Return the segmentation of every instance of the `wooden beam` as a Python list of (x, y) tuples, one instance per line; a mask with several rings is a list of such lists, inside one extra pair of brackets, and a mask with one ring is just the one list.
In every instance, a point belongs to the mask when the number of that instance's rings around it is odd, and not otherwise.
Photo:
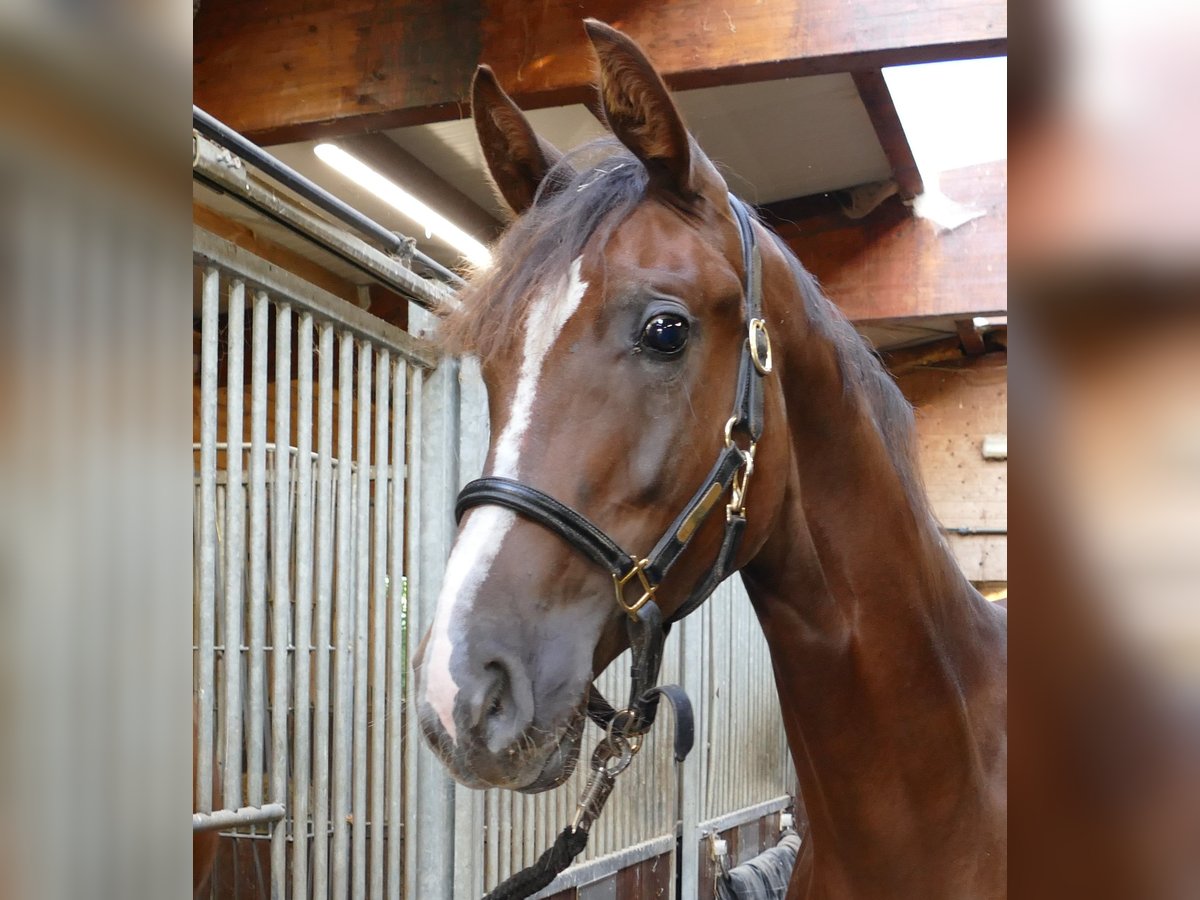
[(1007, 310), (1007, 164), (1002, 161), (941, 173), (940, 189), (954, 201), (983, 211), (983, 215), (948, 231), (916, 215), (895, 195), (862, 220), (851, 222), (824, 214), (774, 225), (806, 267), (819, 279), (825, 292), (854, 322), (883, 321), (929, 316), (959, 318), (1004, 314)]
[(956, 330), (964, 352), (969, 356), (978, 356), (986, 350), (983, 337), (971, 318), (956, 320)]
[(485, 243), (496, 237), (503, 229), (503, 224), (410, 153), (383, 134), (369, 134), (345, 138), (338, 141), (343, 149), (402, 187), (414, 196), (458, 226)]
[(623, 29), (642, 44), (675, 90), (839, 72), (876, 71), (886, 66), (1007, 53), (1007, 5), (1005, 0), (943, 0), (936, 4), (916, 4), (909, 0), (680, 0), (667, 4), (631, 4), (623, 0), (545, 0), (449, 0), (439, 3), (404, 0), (381, 4), (371, 0), (205, 0), (194, 20), (193, 86), (196, 104), (262, 144), (340, 135), (467, 116), (470, 77), (479, 61), (491, 64), (505, 87), (527, 108), (583, 102), (594, 90), (593, 56), (580, 22), (588, 14)]
[(918, 367), (962, 358), (962, 347), (957, 337), (946, 337), (919, 345), (883, 352), (881, 358), (886, 368), (895, 375)]
[(925, 190), (909, 143), (881, 69), (853, 72), (852, 77), (890, 166), (902, 200), (911, 200)]

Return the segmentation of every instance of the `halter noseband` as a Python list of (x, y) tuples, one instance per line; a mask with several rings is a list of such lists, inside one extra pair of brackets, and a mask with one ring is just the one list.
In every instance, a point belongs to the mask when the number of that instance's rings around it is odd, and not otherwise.
[[(748, 213), (741, 201), (730, 195), (730, 203), (737, 222), (742, 245), (745, 279), (743, 284), (747, 334), (740, 356), (734, 411), (724, 428), (724, 447), (703, 483), (646, 557), (637, 558), (624, 551), (612, 538), (582, 514), (537, 489), (510, 478), (486, 477), (469, 482), (458, 495), (455, 511), (457, 521), (472, 507), (491, 504), (506, 507), (550, 530), (612, 575), (616, 602), (636, 623), (643, 607), (655, 600), (656, 590), (726, 491), (731, 495), (726, 507), (726, 526), (722, 547), (712, 567), (669, 621), (682, 619), (701, 604), (729, 574), (746, 524), (745, 495), (754, 464), (755, 449), (763, 429), (763, 377), (771, 372), (771, 347), (762, 311), (760, 253)], [(626, 587), (636, 580), (641, 595), (631, 603), (625, 601)], [(750, 441), (744, 451), (734, 439), (734, 431), (742, 431)]]

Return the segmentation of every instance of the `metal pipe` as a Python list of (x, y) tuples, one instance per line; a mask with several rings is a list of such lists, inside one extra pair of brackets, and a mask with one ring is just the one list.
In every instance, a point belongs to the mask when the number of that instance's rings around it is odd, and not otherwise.
[(219, 299), (220, 276), (217, 268), (209, 266), (204, 270), (202, 284), (200, 440), (199, 566), (200, 574), (198, 637), (198, 697), (196, 802), (202, 812), (211, 812), (213, 800), (213, 702), (215, 667), (216, 541), (216, 448), (218, 369)]
[(293, 701), (294, 705), (294, 729), (292, 777), (292, 874), (293, 896), (308, 898), (308, 828), (310, 769), (310, 723), (311, 705), (310, 659), (312, 651), (313, 557), (312, 437), (313, 423), (313, 318), (310, 312), (302, 312), (299, 317), (297, 335), (298, 396), (297, 401), (295, 596)]
[(388, 704), (387, 849), (387, 886), (389, 900), (400, 900), (402, 888), (401, 875), (401, 837), (403, 817), (403, 708), (407, 657), (404, 626), (405, 581), (404, 554), (406, 495), (405, 461), (406, 443), (406, 397), (408, 364), (399, 358), (395, 364), (393, 383), (390, 500), (391, 523), (390, 528), (389, 632), (388, 643), (390, 650), (387, 689)]
[[(288, 767), (287, 731), (289, 707), (288, 674), (288, 648), (291, 598), (290, 571), (290, 506), (291, 362), (291, 307), (281, 302), (275, 308), (275, 441), (277, 448), (274, 453), (272, 574), (272, 651), (270, 799), (281, 804), (286, 802)], [(282, 900), (287, 879), (286, 865), (287, 823), (281, 818), (271, 830), (271, 900)]]
[(192, 828), (193, 832), (234, 828), (282, 821), (287, 813), (283, 804), (271, 803), (259, 807), (248, 806), (233, 810), (226, 809), (211, 813), (194, 813), (192, 819)]
[(269, 299), (264, 291), (255, 291), (253, 304), (251, 410), (249, 553), (249, 600), (248, 683), (246, 741), (247, 805), (262, 806), (264, 762), (265, 649), (267, 524), (266, 517), (266, 472), (268, 327)]
[(362, 234), (370, 237), (391, 253), (412, 255), (413, 260), (451, 285), (460, 286), (463, 282), (459, 276), (415, 248), (411, 248), (406, 238), (389, 230), (339, 199), (280, 161), (241, 135), (193, 104), (193, 127), (202, 134), (252, 164), (261, 171), (314, 205)]
[(368, 632), (370, 621), (370, 482), (373, 349), (369, 343), (362, 342), (359, 348), (358, 369), (355, 510), (353, 617), (353, 743), (352, 804), (353, 814), (352, 845), (352, 900), (364, 900), (366, 888), (365, 866), (368, 816), (367, 799), (367, 748), (369, 651)]
[(952, 534), (960, 536), (987, 536), (991, 535), (1000, 536), (1005, 536), (1009, 533), (1007, 527), (981, 527), (962, 526), (958, 527), (942, 527), (943, 533)]
[(385, 349), (378, 352), (375, 402), (374, 483), (373, 519), (374, 525), (373, 548), (372, 598), (373, 622), (371, 717), (370, 882), (371, 900), (383, 900), (384, 892), (385, 797), (386, 689), (388, 643), (387, 563), (389, 512), (387, 500), (389, 488), (388, 468), (391, 357)]
[(227, 406), (226, 441), (230, 449), (226, 450), (226, 470), (229, 478), (226, 488), (226, 522), (224, 548), (225, 633), (223, 658), (225, 730), (223, 804), (230, 809), (242, 805), (241, 766), (243, 749), (242, 732), (242, 712), (243, 568), (245, 563), (244, 532), (245, 495), (241, 484), (244, 376), (245, 286), (239, 278), (230, 285), (227, 307), (227, 367), (226, 384)]
[(316, 658), (314, 711), (313, 776), (314, 805), (313, 822), (314, 841), (313, 856), (312, 896), (326, 899), (328, 891), (330, 775), (329, 732), (330, 718), (330, 643), (333, 565), (333, 480), (332, 469), (334, 328), (322, 323), (319, 333), (319, 360), (317, 511), (316, 520), (317, 572), (316, 625), (314, 639)]
[(343, 900), (348, 895), (350, 854), (348, 825), (351, 757), (350, 733), (352, 709), (352, 655), (351, 608), (353, 603), (351, 573), (353, 566), (352, 549), (352, 468), (354, 337), (343, 333), (339, 340), (338, 417), (338, 463), (336, 509), (336, 613), (335, 617), (333, 723), (334, 728), (332, 805), (333, 815), (332, 884), (333, 897)]

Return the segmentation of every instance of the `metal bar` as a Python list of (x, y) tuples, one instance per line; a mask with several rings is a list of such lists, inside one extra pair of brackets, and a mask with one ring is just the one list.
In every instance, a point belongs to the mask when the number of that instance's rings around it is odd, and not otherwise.
[(585, 886), (613, 875), (629, 867), (664, 854), (674, 849), (675, 835), (664, 835), (640, 842), (606, 855), (572, 866), (560, 874), (550, 885), (533, 895), (531, 900), (550, 897), (558, 892)]
[(193, 134), (193, 179), (198, 183), (235, 199), (301, 237), (318, 245), (360, 271), (368, 278), (409, 298), (423, 307), (442, 314), (457, 304), (451, 287), (421, 277), (397, 259), (382, 252), (349, 233), (344, 228), (313, 213), (260, 181), (250, 178), (240, 159), (202, 136)]
[(351, 524), (352, 504), (353, 399), (354, 337), (344, 332), (339, 340), (338, 417), (338, 460), (336, 514), (336, 570), (333, 720), (334, 732), (332, 806), (333, 814), (332, 895), (340, 900), (348, 896), (350, 855), (348, 823), (351, 756), (350, 733), (352, 709), (352, 657), (351, 608), (353, 603), (351, 573), (353, 565)]
[[(290, 500), (291, 370), (291, 307), (286, 304), (277, 304), (275, 312), (275, 444), (285, 449), (273, 453), (275, 471), (272, 515), (273, 535), (272, 560), (272, 651), (270, 798), (272, 802), (286, 803), (288, 767), (287, 731), (289, 707), (288, 670), (288, 647), (291, 604), (290, 566)], [(287, 879), (286, 865), (287, 823), (281, 819), (271, 830), (271, 900), (282, 900)]]
[(370, 610), (370, 464), (371, 450), (373, 351), (369, 342), (360, 344), (358, 364), (355, 511), (353, 618), (353, 755), (352, 790), (353, 827), (352, 832), (352, 900), (364, 900), (366, 888), (365, 868), (368, 816), (367, 797), (369, 636)]
[(225, 730), (223, 804), (227, 807), (237, 807), (243, 796), (241, 785), (242, 739), (242, 671), (244, 532), (245, 495), (241, 485), (244, 377), (244, 350), (245, 288), (241, 280), (233, 280), (229, 291), (227, 307), (227, 374), (226, 378), (227, 412), (226, 441), (230, 448), (226, 453), (226, 470), (230, 480), (226, 488), (226, 522), (224, 548), (225, 633), (224, 637), (225, 651), (223, 657)]
[(211, 263), (235, 273), (246, 282), (292, 304), (299, 309), (310, 310), (321, 318), (389, 350), (428, 367), (436, 366), (441, 355), (430, 342), (413, 337), (405, 331), (263, 259), (223, 238), (213, 234), (198, 226), (193, 226), (193, 258), (205, 264)]
[(216, 540), (216, 451), (218, 368), (219, 301), (220, 275), (216, 267), (207, 267), (202, 275), (200, 438), (200, 476), (199, 531), (200, 549), (199, 572), (200, 577), (197, 694), (196, 802), (201, 812), (211, 812), (213, 803), (213, 711), (215, 668)]
[(385, 748), (387, 731), (386, 708), (388, 612), (387, 571), (389, 511), (388, 504), (389, 481), (387, 468), (389, 444), (390, 378), (391, 367), (390, 356), (385, 349), (378, 352), (376, 384), (374, 457), (375, 469), (373, 516), (374, 530), (372, 587), (373, 633), (371, 685), (370, 842), (370, 895), (373, 900), (383, 900), (385, 871)]
[(762, 818), (774, 812), (780, 811), (792, 804), (792, 798), (788, 795), (783, 795), (704, 821), (699, 826), (701, 833), (721, 832)]
[(316, 623), (314, 641), (316, 650), (313, 753), (314, 831), (312, 893), (315, 898), (326, 898), (328, 894), (330, 747), (329, 735), (330, 695), (330, 642), (333, 566), (333, 490), (332, 458), (333, 454), (334, 328), (324, 323), (319, 332), (318, 456), (316, 533), (317, 573)]
[(456, 287), (463, 283), (460, 277), (418, 250), (410, 250), (404, 238), (359, 212), (280, 161), (241, 135), (193, 104), (193, 127), (202, 134), (249, 162), (261, 171), (345, 224), (376, 241), (392, 253), (411, 253), (415, 261)]
[(312, 443), (313, 419), (313, 315), (306, 311), (299, 315), (297, 334), (297, 363), (298, 389), (297, 406), (295, 596), (294, 650), (294, 729), (292, 779), (292, 806), (293, 822), (292, 877), (293, 897), (308, 898), (308, 829), (310, 770), (310, 721), (311, 701), (310, 662), (312, 642), (313, 548)]
[(249, 635), (246, 743), (247, 805), (262, 806), (264, 760), (265, 650), (267, 524), (266, 517), (266, 471), (268, 328), (269, 299), (264, 291), (255, 291), (253, 305), (251, 411), (249, 553)]
[(396, 360), (393, 382), (392, 420), (393, 430), (391, 445), (392, 460), (390, 480), (390, 512), (389, 633), (388, 642), (390, 650), (387, 690), (388, 707), (387, 846), (387, 886), (389, 900), (400, 900), (402, 888), (401, 875), (402, 858), (401, 841), (403, 814), (404, 717), (403, 712), (407, 658), (404, 626), (405, 582), (404, 552), (406, 497), (405, 479), (407, 362)]
[(222, 810), (211, 813), (194, 813), (192, 819), (192, 828), (193, 832), (225, 829), (278, 822), (285, 818), (286, 810), (282, 804), (272, 803), (258, 807), (248, 806), (233, 810)]

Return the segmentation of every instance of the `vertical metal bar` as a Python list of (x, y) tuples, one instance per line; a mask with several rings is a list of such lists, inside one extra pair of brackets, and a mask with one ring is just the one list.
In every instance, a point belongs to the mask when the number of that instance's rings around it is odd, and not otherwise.
[(681, 825), (681, 857), (678, 862), (680, 873), (680, 897), (698, 897), (700, 876), (699, 827), (704, 789), (703, 774), (708, 759), (707, 734), (705, 719), (709, 712), (705, 693), (703, 655), (703, 631), (712, 605), (708, 605), (680, 623), (682, 654), (680, 669), (680, 683), (690, 696), (701, 699), (694, 709), (697, 745), (687, 764), (679, 767), (678, 806)]
[(328, 896), (329, 823), (330, 815), (330, 654), (333, 565), (333, 461), (334, 328), (324, 323), (319, 332), (318, 456), (316, 536), (317, 554), (316, 577), (315, 676), (313, 762), (313, 788), (314, 796), (312, 897), (322, 900)]
[[(406, 657), (411, 660), (414, 650), (413, 643), (421, 625), (417, 606), (423, 590), (419, 560), (419, 535), (424, 519), (420, 503), (422, 484), (421, 448), (423, 441), (423, 369), (411, 366), (408, 419), (409, 429), (406, 441), (406, 505), (409, 521), (406, 535), (407, 585), (406, 633), (405, 638)], [(422, 739), (411, 701), (413, 679), (406, 678), (405, 699), (406, 703), (404, 781), (407, 789), (404, 813), (404, 838), (405, 848), (402, 897), (415, 898), (416, 868), (419, 864), (414, 833), (419, 817), (416, 807), (418, 792), (412, 789), (419, 771), (417, 742)], [(418, 614), (418, 621), (413, 623), (414, 614)]]
[(196, 794), (198, 811), (211, 812), (213, 800), (213, 711), (215, 663), (216, 543), (216, 464), (219, 304), (220, 275), (216, 267), (207, 267), (203, 274), (202, 288), (200, 434), (200, 518), (199, 522), (200, 558), (200, 603), (198, 629), (197, 751)]
[(308, 831), (310, 768), (310, 723), (311, 701), (310, 662), (312, 641), (313, 511), (312, 482), (313, 378), (313, 321), (311, 313), (303, 312), (299, 316), (297, 340), (298, 391), (296, 421), (297, 439), (296, 468), (296, 512), (294, 664), (294, 726), (291, 811), (293, 826), (292, 875), (293, 897), (308, 898)]
[[(288, 766), (287, 730), (289, 707), (288, 672), (288, 649), (291, 599), (290, 588), (290, 477), (291, 455), (291, 307), (285, 303), (276, 306), (276, 331), (275, 400), (272, 575), (272, 651), (270, 802), (286, 805)], [(287, 816), (271, 826), (271, 900), (283, 900), (287, 876), (286, 866), (287, 822)]]
[[(423, 474), (422, 504), (423, 514), (420, 537), (421, 594), (409, 608), (414, 629), (421, 634), (432, 620), (445, 571), (445, 566), (456, 529), (451, 511), (458, 486), (459, 414), (459, 368), (457, 360), (445, 359), (426, 376), (424, 390), (425, 439), (421, 447)], [(415, 754), (421, 771), (414, 784), (419, 797), (418, 824), (409, 834), (415, 842), (420, 861), (415, 895), (430, 900), (462, 900), (477, 873), (477, 843), (463, 838), (464, 831), (474, 819), (474, 798), (467, 789), (458, 789), (430, 753)], [(473, 829), (476, 842), (479, 829)]]
[(366, 888), (365, 870), (368, 809), (367, 805), (368, 711), (370, 580), (371, 449), (373, 348), (365, 341), (360, 344), (358, 366), (355, 513), (356, 519), (353, 616), (353, 759), (352, 782), (352, 900), (364, 900)]
[(397, 359), (393, 381), (391, 460), (390, 475), (390, 538), (388, 644), (390, 650), (387, 689), (388, 710), (387, 747), (387, 894), (390, 900), (399, 900), (402, 891), (401, 872), (401, 841), (403, 814), (403, 709), (406, 661), (404, 622), (405, 587), (404, 566), (405, 514), (406, 507), (405, 474), (407, 364)]
[(333, 815), (332, 886), (334, 899), (343, 900), (348, 895), (350, 855), (348, 822), (351, 739), (352, 637), (351, 631), (352, 591), (352, 486), (354, 338), (350, 333), (345, 333), (340, 336), (338, 394), (338, 456), (336, 522), (336, 574), (333, 721), (334, 732), (332, 805)]
[(227, 517), (224, 542), (225, 608), (224, 654), (223, 658), (225, 730), (224, 770), (222, 806), (231, 810), (244, 806), (241, 787), (242, 737), (242, 646), (245, 495), (242, 484), (242, 440), (243, 422), (245, 287), (241, 280), (234, 280), (230, 288), (227, 306), (227, 342), (226, 511)]
[(371, 900), (383, 900), (385, 871), (385, 748), (388, 730), (386, 699), (388, 636), (388, 592), (387, 578), (389, 510), (389, 466), (390, 356), (386, 350), (378, 352), (376, 383), (374, 461), (373, 543), (372, 656), (371, 688), (370, 837), (369, 884)]
[(268, 328), (269, 299), (264, 291), (255, 291), (253, 305), (250, 467), (249, 474), (250, 506), (249, 533), (249, 630), (247, 722), (246, 732), (247, 780), (247, 805), (262, 805), (264, 764), (265, 642), (267, 527), (266, 518), (266, 471)]

